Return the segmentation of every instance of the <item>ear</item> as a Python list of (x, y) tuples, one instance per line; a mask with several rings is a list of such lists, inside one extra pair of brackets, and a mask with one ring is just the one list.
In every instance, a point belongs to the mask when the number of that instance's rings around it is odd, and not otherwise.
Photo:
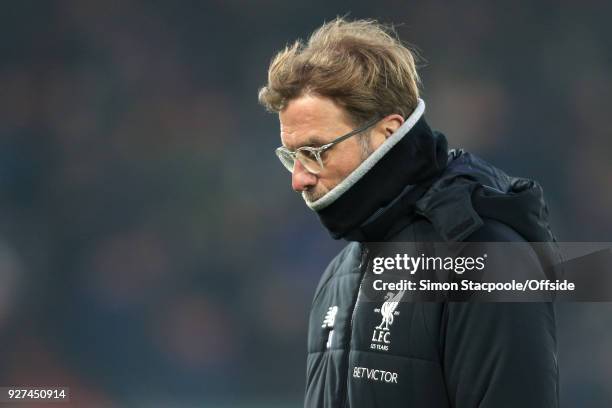
[(397, 114), (393, 114), (387, 116), (381, 120), (380, 125), (386, 138), (390, 137), (405, 121), (401, 115)]

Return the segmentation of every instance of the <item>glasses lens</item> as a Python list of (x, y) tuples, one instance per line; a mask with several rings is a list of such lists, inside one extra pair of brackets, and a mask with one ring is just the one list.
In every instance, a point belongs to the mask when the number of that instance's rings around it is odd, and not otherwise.
[(287, 149), (280, 147), (276, 150), (276, 153), (281, 162), (288, 171), (293, 172), (293, 171), (295, 160), (292, 154)]
[(306, 149), (297, 150), (296, 157), (308, 172), (315, 174), (321, 173), (322, 169), (321, 164), (318, 159), (316, 153), (310, 150)]

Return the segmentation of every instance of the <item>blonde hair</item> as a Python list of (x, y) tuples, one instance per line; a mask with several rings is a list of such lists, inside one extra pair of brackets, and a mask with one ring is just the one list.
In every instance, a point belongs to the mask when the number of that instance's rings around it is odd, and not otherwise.
[(359, 125), (376, 116), (381, 117), (395, 113), (408, 117), (417, 105), (419, 94), (419, 79), (415, 64), (416, 54), (401, 42), (393, 28), (380, 24), (374, 20), (364, 20), (348, 21), (339, 17), (314, 31), (306, 44), (299, 40), (287, 46), (273, 58), (268, 71), (268, 84), (259, 90), (259, 101), (270, 112), (281, 112), (290, 100), (307, 93), (311, 93), (331, 98), (346, 110), (351, 120)]

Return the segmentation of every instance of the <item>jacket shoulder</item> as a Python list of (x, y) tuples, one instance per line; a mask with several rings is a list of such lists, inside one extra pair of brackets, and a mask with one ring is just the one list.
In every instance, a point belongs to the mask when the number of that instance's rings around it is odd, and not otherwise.
[(490, 218), (483, 218), (483, 225), (471, 234), (464, 240), (467, 242), (526, 242), (526, 239), (510, 226), (500, 221)]

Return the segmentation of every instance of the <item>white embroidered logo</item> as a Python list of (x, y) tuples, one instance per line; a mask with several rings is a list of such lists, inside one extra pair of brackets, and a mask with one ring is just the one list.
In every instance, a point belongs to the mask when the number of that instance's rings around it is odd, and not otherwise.
[(328, 334), (328, 338), (326, 344), (326, 348), (330, 348), (331, 346), (334, 331), (333, 329), (335, 321), (336, 316), (338, 311), (338, 306), (331, 306), (328, 310), (324, 317), (322, 328), (327, 329), (331, 329)]
[(394, 295), (390, 291), (387, 295), (387, 301), (384, 302), (380, 310), (382, 316), (382, 320), (380, 324), (376, 328), (380, 330), (389, 331), (389, 325), (392, 325), (394, 320), (394, 313), (399, 303), (399, 298), (401, 298), (403, 294), (401, 290), (398, 294)]
[(365, 367), (357, 366), (353, 368), (353, 378), (358, 379), (366, 379), (370, 381), (373, 381), (398, 384), (398, 373), (394, 372), (377, 369), (373, 369)]
[(388, 292), (386, 296), (386, 300), (379, 310), (379, 308), (374, 309), (374, 311), (382, 315), (382, 320), (380, 324), (376, 326), (373, 332), (372, 341), (370, 348), (376, 350), (388, 351), (391, 342), (390, 335), (390, 327), (394, 321), (394, 316), (399, 315), (400, 312), (396, 310), (402, 297), (406, 291), (400, 291), (396, 293)]

